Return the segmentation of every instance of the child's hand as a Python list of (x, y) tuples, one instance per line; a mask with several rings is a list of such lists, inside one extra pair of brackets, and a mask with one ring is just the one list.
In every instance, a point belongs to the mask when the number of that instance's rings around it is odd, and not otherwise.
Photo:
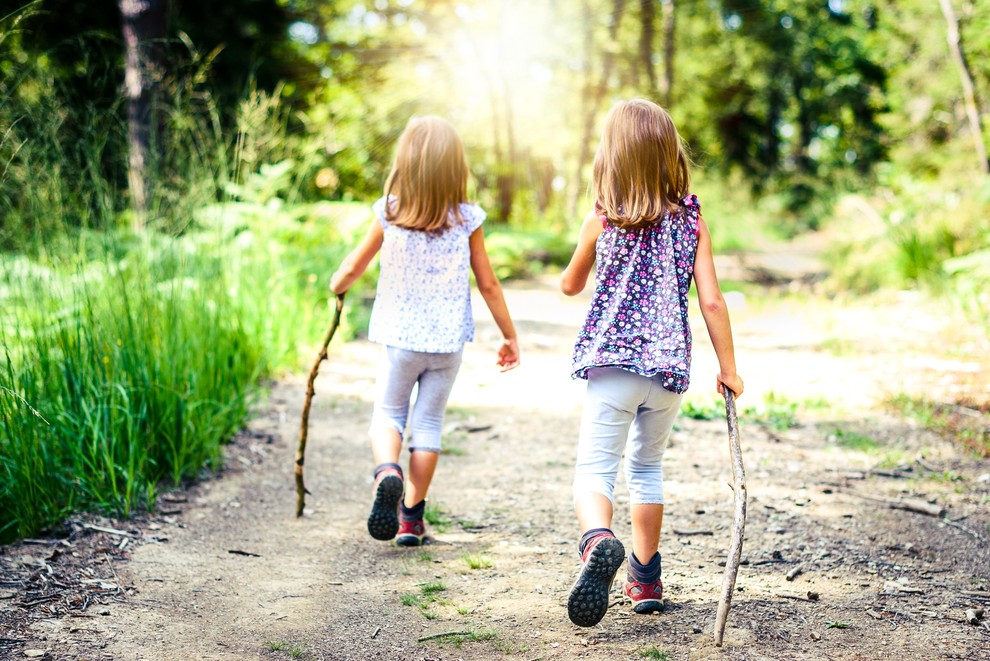
[(343, 287), (341, 287), (343, 278), (340, 274), (340, 271), (338, 271), (333, 274), (330, 281), (329, 288), (333, 294), (338, 295), (345, 293), (346, 289), (343, 291), (337, 291)]
[(731, 390), (736, 398), (742, 395), (744, 388), (743, 380), (735, 373), (731, 374), (720, 373), (717, 377), (717, 391), (724, 396), (724, 388), (727, 387)]
[(515, 338), (503, 340), (502, 344), (498, 351), (498, 356), (497, 365), (501, 367), (502, 373), (518, 367), (520, 354), (517, 341)]

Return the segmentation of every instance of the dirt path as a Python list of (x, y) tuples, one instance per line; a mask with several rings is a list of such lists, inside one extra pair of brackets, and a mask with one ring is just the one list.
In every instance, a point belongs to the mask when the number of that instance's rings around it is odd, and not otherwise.
[[(305, 517), (295, 521), (292, 467), (303, 388), (302, 377), (290, 377), (276, 385), (266, 406), (231, 448), (224, 474), (170, 500), (166, 513), (138, 523), (106, 522), (130, 534), (79, 531), (78, 547), (54, 544), (70, 557), (85, 545), (95, 559), (87, 575), (107, 588), (76, 616), (56, 617), (35, 605), (27, 628), (0, 634), (0, 655), (79, 659), (560, 659), (990, 659), (990, 629), (964, 622), (966, 609), (990, 604), (990, 469), (905, 420), (884, 416), (875, 406), (883, 394), (954, 387), (987, 372), (964, 351), (931, 353), (932, 344), (961, 341), (946, 321), (935, 324), (907, 298), (827, 309), (792, 298), (758, 303), (731, 296), (741, 372), (749, 387), (739, 407), (758, 405), (775, 392), (779, 403), (815, 402), (797, 410), (796, 426), (781, 431), (750, 416), (741, 427), (751, 500), (744, 555), (723, 649), (714, 648), (711, 635), (732, 515), (729, 466), (724, 421), (681, 419), (665, 463), (667, 507), (662, 544), (667, 608), (661, 615), (634, 616), (619, 598), (599, 626), (587, 630), (569, 624), (564, 603), (577, 566), (576, 527), (570, 505), (570, 483), (582, 388), (567, 377), (571, 342), (586, 302), (559, 297), (549, 281), (511, 287), (507, 294), (524, 346), (523, 367), (503, 376), (494, 369), (493, 326), (482, 321), (452, 397), (444, 454), (430, 499), (447, 523), (434, 527), (430, 545), (406, 550), (371, 540), (364, 529), (372, 479), (366, 432), (378, 349), (364, 342), (337, 345), (317, 384), (307, 462), (307, 484), (312, 492)], [(41, 543), (5, 548), (1, 567), (32, 566), (35, 583), (58, 573), (59, 552)], [(695, 400), (704, 404), (713, 385), (714, 360), (702, 325), (696, 332)], [(865, 497), (929, 499), (945, 507), (955, 523), (890, 507)], [(621, 477), (615, 527), (620, 537), (629, 535), (628, 502)], [(15, 585), (0, 586), (0, 610), (27, 609)], [(920, 451), (934, 472), (914, 461)], [(790, 582), (784, 575), (800, 567), (804, 571)]]

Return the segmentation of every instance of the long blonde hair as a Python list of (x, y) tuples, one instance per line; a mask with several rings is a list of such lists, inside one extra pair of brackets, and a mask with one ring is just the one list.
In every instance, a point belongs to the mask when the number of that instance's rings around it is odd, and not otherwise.
[(668, 113), (659, 105), (643, 99), (617, 102), (610, 110), (606, 118), (602, 138), (594, 163), (592, 187), (599, 213), (603, 213), (612, 224), (621, 228), (643, 227), (662, 217), (665, 212), (678, 210), (681, 201), (689, 192), (690, 181), (689, 162), (684, 145)]
[(452, 125), (439, 116), (412, 117), (399, 138), (392, 167), (385, 184), (386, 199), (396, 196), (395, 202), (386, 205), (387, 220), (400, 227), (425, 231), (437, 231), (463, 222), (459, 208), (460, 203), (467, 201), (468, 170), (462, 141)]

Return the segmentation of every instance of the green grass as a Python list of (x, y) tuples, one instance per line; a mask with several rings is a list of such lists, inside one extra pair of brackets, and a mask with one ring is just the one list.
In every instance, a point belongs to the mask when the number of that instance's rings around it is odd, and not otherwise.
[(435, 580), (417, 585), (420, 587), (421, 593), (424, 597), (427, 597), (446, 591), (447, 588), (443, 582), (439, 580)]
[(439, 503), (428, 502), (424, 512), (424, 520), (432, 526), (436, 532), (441, 533), (448, 531), (454, 523), (444, 511)]
[(475, 570), (482, 569), (487, 569), (493, 567), (493, 562), (489, 557), (483, 554), (470, 554), (466, 553), (461, 555), (461, 560), (465, 562), (469, 569)]
[(714, 397), (701, 397), (689, 396), (683, 401), (681, 406), (680, 413), (684, 417), (697, 420), (709, 420), (718, 419), (725, 416), (725, 409), (721, 398), (717, 399)]
[(269, 641), (266, 645), (267, 649), (271, 651), (280, 651), (285, 650), (287, 646), (285, 642), (279, 641)]
[(836, 621), (830, 620), (825, 623), (826, 628), (830, 628), (845, 629), (851, 627), (851, 623), (844, 621)]
[(834, 432), (835, 439), (838, 446), (844, 448), (868, 453), (877, 451), (880, 447), (879, 443), (872, 438), (857, 432), (845, 430), (841, 428), (837, 428)]
[(741, 415), (743, 421), (764, 425), (777, 431), (782, 431), (798, 426), (797, 416), (801, 403), (771, 391), (765, 394), (761, 405), (748, 407), (742, 410)]
[(944, 438), (959, 445), (972, 455), (986, 458), (990, 457), (990, 402), (975, 404), (969, 402), (957, 403), (938, 403), (904, 394), (900, 394), (888, 399), (885, 403), (888, 408), (901, 415), (910, 418)]
[[(250, 407), (262, 394), (261, 379), (298, 365), (321, 336), (329, 316), (326, 285), (330, 274), (371, 217), (366, 205), (353, 203), (297, 204), (299, 170), (284, 140), (285, 118), (277, 99), (257, 93), (244, 101), (240, 113), (250, 119), (228, 134), (218, 129), (207, 103), (189, 101), (201, 83), (178, 79), (172, 104), (162, 110), (170, 142), (165, 159), (150, 170), (149, 216), (144, 231), (129, 230), (133, 216), (118, 176), (126, 170), (126, 129), (116, 107), (68, 108), (57, 90), (40, 89), (31, 104), (12, 84), (0, 93), (0, 157), (0, 257), (0, 544), (55, 528), (70, 512), (88, 510), (124, 517), (153, 506), (158, 486), (186, 482), (222, 465), (223, 446), (242, 425)], [(340, 338), (359, 332), (368, 318), (363, 293), (374, 273), (361, 280), (349, 297)], [(269, 144), (262, 152), (245, 145)]]
[(465, 633), (455, 632), (434, 638), (422, 642), (434, 642), (440, 645), (450, 645), (459, 648), (466, 642), (479, 642), (496, 640), (498, 635), (495, 631), (489, 630), (479, 630), (473, 629)]
[(657, 647), (655, 644), (647, 648), (640, 649), (637, 653), (639, 657), (647, 659), (652, 659), (660, 661), (668, 661), (672, 658), (669, 652)]

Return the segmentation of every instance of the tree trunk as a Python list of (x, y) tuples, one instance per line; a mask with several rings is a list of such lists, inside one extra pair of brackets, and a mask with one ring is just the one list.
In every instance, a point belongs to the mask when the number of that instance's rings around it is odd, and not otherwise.
[(499, 219), (503, 222), (508, 222), (511, 214), (514, 198), (518, 165), (518, 156), (515, 142), (514, 129), (514, 114), (512, 105), (511, 86), (505, 66), (505, 40), (510, 27), (503, 12), (500, 20), (501, 25), (499, 43), (499, 70), (502, 88), (507, 155), (507, 163), (500, 164), (498, 181)]
[[(608, 90), (608, 84), (614, 64), (614, 50), (619, 26), (626, 4), (625, 0), (614, 0), (611, 23), (608, 29), (608, 43), (602, 52), (602, 62), (601, 75), (596, 85), (593, 84), (593, 74), (590, 60), (586, 60), (586, 75), (583, 95), (584, 107), (584, 124), (581, 134), (573, 188), (568, 205), (568, 214), (573, 217), (577, 211), (577, 203), (583, 188), (583, 169), (590, 157), (595, 121)], [(584, 45), (593, 44), (593, 26), (594, 22), (589, 4), (584, 2), (584, 30), (585, 34)]]
[(657, 97), (657, 85), (655, 69), (653, 61), (655, 33), (655, 22), (656, 14), (654, 4), (656, 0), (640, 0), (640, 14), (641, 24), (640, 43), (639, 47), (642, 70), (646, 80), (644, 87), (650, 99), (659, 101)]
[(662, 0), (663, 28), (664, 56), (664, 81), (662, 86), (663, 102), (665, 107), (669, 109), (672, 105), (672, 99), (674, 86), (675, 24), (675, 9), (674, 0)]
[(146, 222), (148, 198), (148, 168), (151, 151), (153, 103), (156, 88), (162, 77), (164, 62), (164, 48), (168, 11), (168, 0), (118, 0), (122, 21), (122, 31), (125, 48), (125, 72), (124, 89), (128, 105), (128, 128), (129, 150), (128, 175), (131, 203), (134, 214), (133, 225), (136, 230), (142, 230)]
[(947, 38), (950, 50), (960, 71), (964, 96), (965, 107), (971, 131), (974, 136), (980, 170), (985, 173), (990, 173), (990, 162), (988, 162), (986, 147), (984, 143), (979, 109), (976, 101), (973, 81), (967, 65), (960, 38), (958, 20), (950, 0), (940, 0), (941, 8), (947, 23)]

